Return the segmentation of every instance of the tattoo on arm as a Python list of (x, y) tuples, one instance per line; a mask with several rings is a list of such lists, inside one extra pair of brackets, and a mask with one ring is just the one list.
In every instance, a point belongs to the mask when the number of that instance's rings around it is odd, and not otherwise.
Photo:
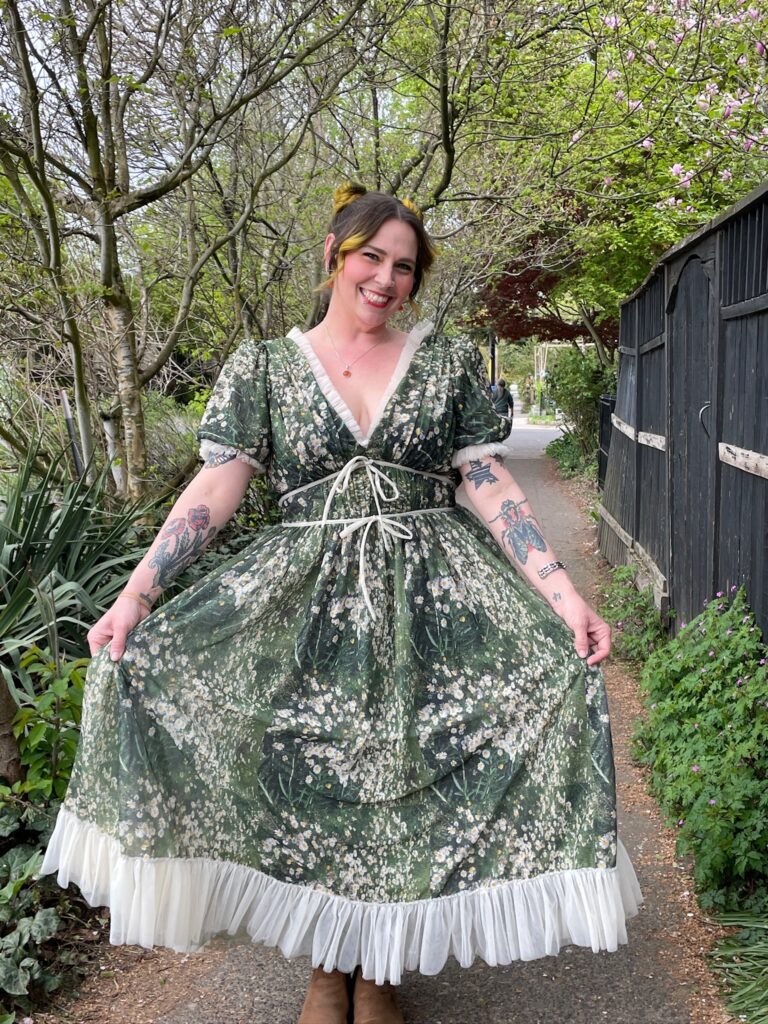
[(237, 454), (234, 452), (222, 452), (218, 453), (211, 451), (206, 458), (203, 465), (203, 468), (214, 468), (227, 463), (235, 459)]
[(475, 486), (476, 490), (485, 483), (493, 483), (498, 481), (498, 477), (493, 474), (491, 466), (487, 463), (481, 460), (470, 460), (470, 469), (466, 474), (466, 480), (472, 482)]
[(161, 541), (148, 565), (157, 570), (151, 588), (164, 588), (188, 565), (198, 557), (202, 550), (217, 533), (216, 526), (210, 526), (210, 508), (205, 505), (199, 505), (188, 510), (186, 516), (176, 517), (166, 524), (161, 534)]
[(547, 550), (547, 544), (535, 519), (531, 514), (522, 512), (522, 506), (528, 501), (524, 498), (520, 503), (507, 499), (502, 501), (499, 514), (488, 522), (492, 523), (501, 518), (504, 525), (502, 533), (502, 540), (510, 549), (513, 556), (523, 565), (527, 562), (529, 551), (534, 549), (543, 552)]
[(499, 454), (494, 454), (490, 457), (495, 461), (500, 465), (503, 466), (503, 456)]
[(559, 601), (563, 599), (560, 592), (556, 592), (552, 595), (554, 603)]

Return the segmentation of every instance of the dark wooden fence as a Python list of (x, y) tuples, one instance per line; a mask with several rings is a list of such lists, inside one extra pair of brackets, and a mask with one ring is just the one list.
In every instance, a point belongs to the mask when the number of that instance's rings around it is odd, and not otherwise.
[(764, 633), (768, 633), (768, 192), (766, 184), (666, 253), (643, 285), (621, 305), (619, 380), (599, 527), (599, 549), (613, 565), (636, 561), (641, 579), (653, 586), (658, 606), (674, 608), (677, 621), (691, 619), (716, 592), (743, 583)]

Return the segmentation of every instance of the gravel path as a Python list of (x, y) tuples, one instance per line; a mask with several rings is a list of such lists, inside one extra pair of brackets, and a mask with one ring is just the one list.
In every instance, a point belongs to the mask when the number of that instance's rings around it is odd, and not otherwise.
[[(609, 955), (569, 946), (557, 957), (492, 969), (479, 962), (468, 970), (451, 963), (436, 977), (408, 974), (399, 992), (408, 1024), (597, 1024), (724, 1024), (731, 1020), (723, 1011), (705, 963), (705, 953), (719, 932), (697, 909), (687, 866), (674, 859), (674, 835), (660, 823), (657, 810), (645, 791), (642, 773), (629, 761), (628, 740), (639, 706), (634, 678), (620, 664), (611, 664), (606, 671), (618, 774), (620, 833), (635, 865), (647, 903), (628, 925), (630, 944)], [(90, 980), (78, 1001), (61, 1006), (53, 1015), (36, 1015), (34, 1024), (123, 1024), (295, 1024), (311, 966), (304, 960), (286, 961), (274, 950), (219, 942), (201, 956), (178, 956), (163, 950), (105, 949), (100, 977)], [(542, 450), (560, 432), (555, 428), (529, 428), (520, 417), (513, 432), (515, 455), (507, 464), (528, 495), (546, 536), (586, 597), (591, 600), (603, 569), (595, 556), (595, 524), (580, 510), (578, 490), (561, 482)]]

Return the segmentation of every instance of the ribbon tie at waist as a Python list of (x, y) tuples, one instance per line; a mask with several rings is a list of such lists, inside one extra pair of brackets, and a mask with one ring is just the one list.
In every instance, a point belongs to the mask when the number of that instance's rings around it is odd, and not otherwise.
[[(377, 524), (381, 532), (386, 550), (391, 551), (393, 536), (407, 541), (413, 538), (413, 531), (404, 523), (398, 521), (399, 517), (437, 511), (444, 512), (453, 511), (453, 506), (428, 508), (386, 513), (382, 511), (381, 502), (392, 502), (401, 496), (396, 484), (379, 466), (388, 466), (444, 481), (451, 481), (450, 476), (417, 470), (408, 467), (358, 455), (349, 460), (341, 470), (283, 495), (277, 504), (281, 505), (296, 493), (335, 477), (325, 502), (321, 520), (283, 522), (284, 527), (322, 527), (332, 524), (344, 524), (339, 536), (344, 539), (362, 528), (363, 532), (360, 548), (358, 567), (360, 586), (364, 601), (371, 617), (376, 617), (367, 587), (365, 549), (371, 528)], [(331, 518), (330, 514), (334, 500), (338, 495), (347, 491), (353, 473), (358, 470), (365, 470), (377, 511), (373, 514), (349, 518)]]

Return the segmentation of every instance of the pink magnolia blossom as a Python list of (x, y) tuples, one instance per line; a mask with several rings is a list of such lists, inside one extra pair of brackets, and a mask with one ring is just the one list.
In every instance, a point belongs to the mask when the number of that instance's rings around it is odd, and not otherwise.
[(749, 151), (755, 143), (755, 140), (751, 138), (748, 138), (743, 141), (742, 147), (745, 152)]
[(724, 181), (728, 181), (732, 179), (733, 175), (731, 169), (726, 168), (721, 171), (720, 178)]
[(737, 60), (737, 63), (739, 66), (743, 66), (747, 64), (747, 59), (746, 55), (742, 54)]
[(603, 18), (604, 23), (608, 28), (615, 29), (619, 26), (619, 18), (615, 15), (608, 15)]
[(625, 99), (626, 95), (623, 90), (618, 90), (615, 94), (615, 99), (617, 103), (621, 103)]
[(673, 36), (673, 41), (678, 48), (682, 43), (684, 39), (684, 35), (679, 33), (678, 33)]
[(757, 41), (755, 45), (758, 53), (761, 57), (764, 57), (766, 53), (766, 47), (761, 41)]
[(753, 20), (757, 20), (760, 16), (760, 12), (754, 7), (750, 7), (747, 11), (747, 15)]
[(632, 63), (635, 59), (636, 55), (634, 51), (630, 50), (626, 52), (626, 58), (625, 58), (627, 63)]
[(653, 149), (654, 145), (654, 140), (650, 137), (646, 137), (639, 145), (644, 149), (649, 151)]
[(572, 143), (576, 143), (582, 138), (583, 134), (583, 130), (578, 130), (572, 134)]
[(639, 100), (630, 100), (628, 103), (628, 108), (630, 112), (634, 113), (643, 108), (643, 103)]
[(613, 177), (609, 176), (605, 176), (603, 180), (603, 184), (607, 186), (611, 186), (612, 185), (614, 181)]
[(684, 168), (682, 164), (676, 163), (670, 168), (670, 172), (673, 176), (678, 177), (684, 173)]
[(691, 183), (692, 177), (691, 172), (688, 172), (685, 176), (681, 177), (679, 183), (680, 187), (685, 188), (689, 188)]
[(611, 82), (618, 80), (620, 76), (620, 72), (615, 69), (610, 69), (606, 74), (606, 79)]

